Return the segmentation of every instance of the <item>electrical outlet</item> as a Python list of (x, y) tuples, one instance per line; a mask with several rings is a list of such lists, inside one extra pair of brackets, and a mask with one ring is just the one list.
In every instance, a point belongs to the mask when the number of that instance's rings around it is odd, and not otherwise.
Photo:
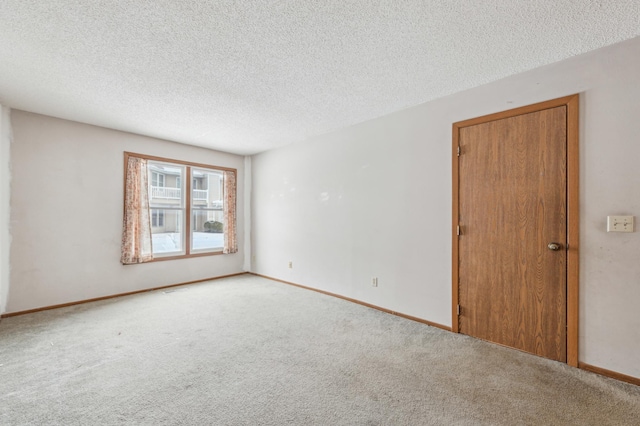
[(634, 216), (607, 216), (607, 232), (634, 232)]
[(372, 286), (374, 287), (378, 287), (378, 279), (377, 277), (373, 277), (372, 280)]
[(294, 262), (290, 261), (288, 263), (288, 268), (291, 269), (293, 268), (293, 263)]

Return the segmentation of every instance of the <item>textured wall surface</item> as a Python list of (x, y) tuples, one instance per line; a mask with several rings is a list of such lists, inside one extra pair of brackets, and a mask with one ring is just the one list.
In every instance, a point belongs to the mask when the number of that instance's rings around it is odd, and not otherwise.
[(299, 0), (151, 1), (3, 0), (0, 4), (0, 96), (0, 101), (9, 107), (242, 154), (254, 153), (331, 131), (640, 35), (640, 3), (636, 0), (601, 1), (597, 0), (474, 1), (462, 0), (338, 0), (304, 1)]
[[(213, 151), (29, 113), (13, 110), (11, 115), (14, 137), (12, 148), (11, 217), (11, 283), (7, 311), (13, 312), (207, 278), (242, 272), (244, 252), (244, 230), (242, 218), (244, 214), (244, 160), (241, 156)], [(239, 252), (235, 254), (219, 255), (124, 266), (120, 263), (123, 205), (123, 155), (126, 151), (238, 169), (238, 230)]]
[[(640, 38), (631, 40), (396, 113), (302, 143), (259, 154), (253, 158), (253, 240), (254, 272), (328, 291), (446, 325), (451, 325), (451, 126), (454, 122), (580, 92), (581, 241), (580, 262), (580, 361), (640, 378), (640, 319), (636, 310), (640, 295), (640, 232), (625, 234), (606, 233), (606, 216), (620, 214), (640, 216), (640, 177), (638, 136), (640, 132)], [(371, 277), (379, 277), (379, 287), (371, 287)]]

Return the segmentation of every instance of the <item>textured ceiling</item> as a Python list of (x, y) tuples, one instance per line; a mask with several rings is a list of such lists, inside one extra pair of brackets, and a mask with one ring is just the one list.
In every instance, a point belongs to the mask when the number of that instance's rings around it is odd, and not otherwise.
[(0, 103), (10, 107), (240, 154), (251, 154), (321, 134), (639, 35), (640, 31), (640, 0), (317, 0), (231, 0), (209, 1), (147, 0), (0, 0)]

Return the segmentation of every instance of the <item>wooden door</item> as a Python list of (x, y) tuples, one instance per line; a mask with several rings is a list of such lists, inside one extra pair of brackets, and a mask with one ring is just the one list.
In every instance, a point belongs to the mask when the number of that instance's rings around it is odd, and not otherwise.
[(458, 332), (563, 362), (567, 360), (567, 105), (559, 106), (495, 119), (458, 128), (458, 224), (460, 228), (457, 244), (459, 313), (457, 319)]

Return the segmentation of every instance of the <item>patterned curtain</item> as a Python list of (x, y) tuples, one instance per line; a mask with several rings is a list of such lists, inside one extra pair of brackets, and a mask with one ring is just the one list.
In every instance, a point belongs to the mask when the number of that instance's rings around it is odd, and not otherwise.
[(147, 160), (129, 155), (127, 164), (125, 190), (125, 205), (121, 251), (121, 263), (128, 264), (143, 263), (153, 259), (152, 248), (151, 226), (149, 208), (148, 179)]
[(232, 171), (224, 171), (224, 203), (223, 207), (224, 217), (224, 243), (223, 254), (236, 253), (238, 249), (236, 231), (236, 174)]

